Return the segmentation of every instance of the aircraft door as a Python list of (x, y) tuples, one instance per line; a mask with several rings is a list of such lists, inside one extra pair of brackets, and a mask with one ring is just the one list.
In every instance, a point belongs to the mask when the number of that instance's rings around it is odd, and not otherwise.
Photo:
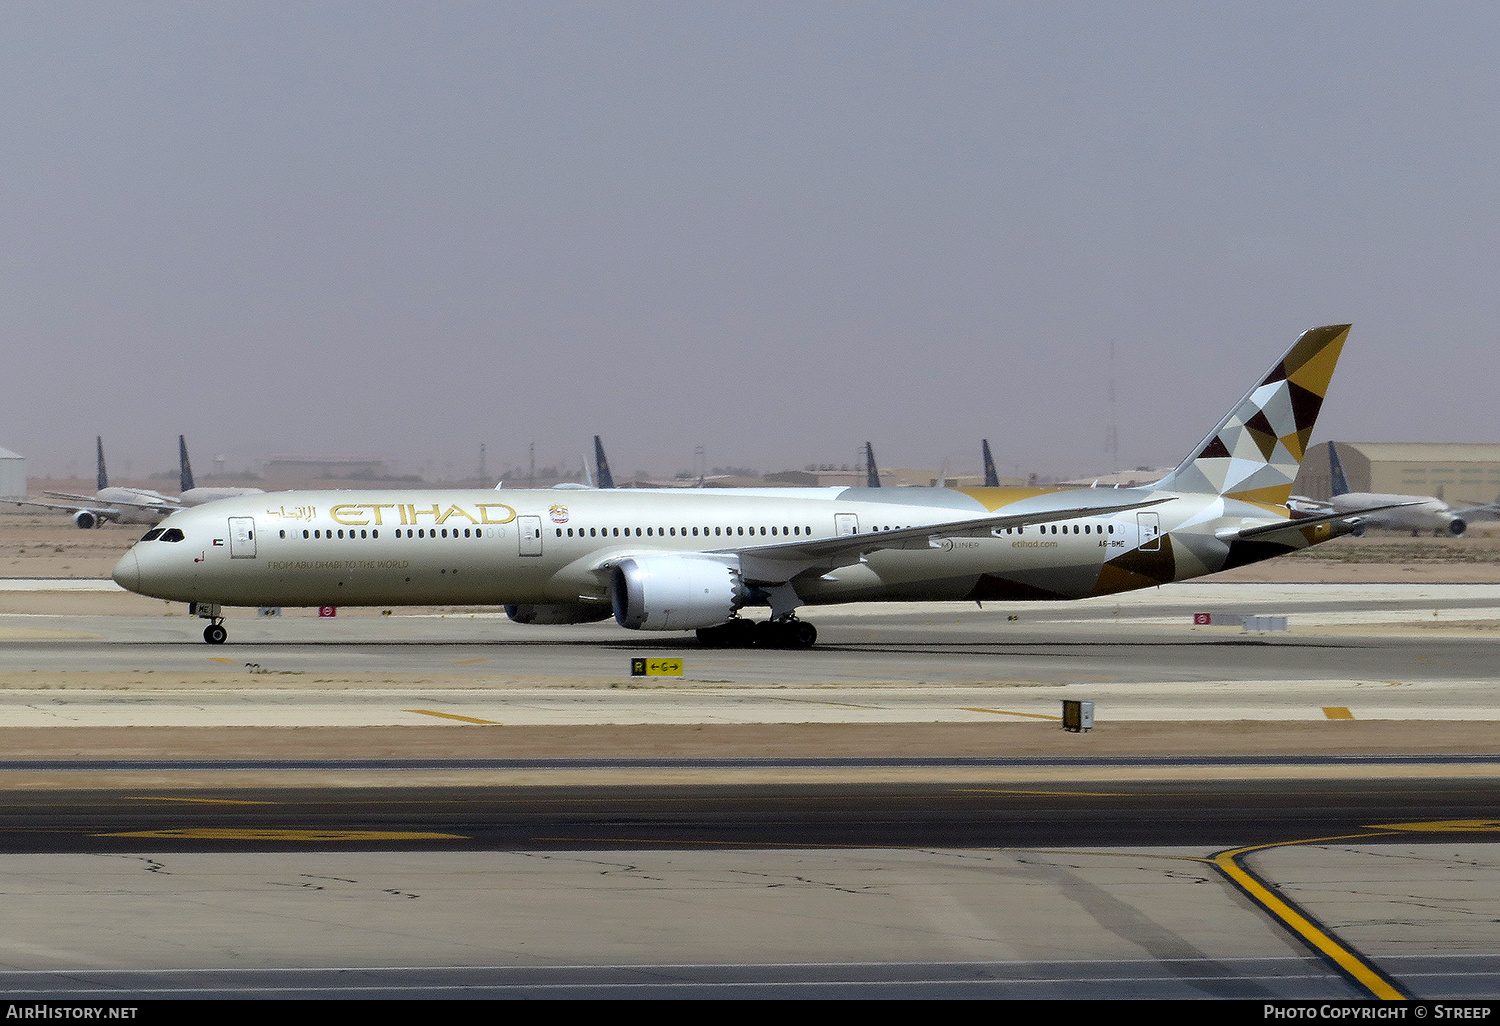
[(252, 558), (256, 557), (255, 526), (254, 517), (228, 517), (231, 558)]
[(1161, 536), (1159, 514), (1152, 512), (1138, 512), (1137, 516), (1139, 535), (1139, 542), (1138, 547), (1143, 551), (1159, 551), (1161, 547)]
[(519, 556), (542, 556), (542, 535), (541, 516), (517, 516), (519, 544)]
[(849, 513), (835, 513), (835, 536), (844, 536), (857, 534), (859, 530), (857, 514)]

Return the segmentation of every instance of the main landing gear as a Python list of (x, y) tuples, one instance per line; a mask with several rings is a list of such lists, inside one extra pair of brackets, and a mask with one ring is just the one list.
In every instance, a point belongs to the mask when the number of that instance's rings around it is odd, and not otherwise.
[(220, 622), (214, 622), (205, 628), (203, 634), (205, 642), (212, 644), (223, 644), (227, 638), (227, 630)]
[(809, 649), (816, 643), (817, 631), (813, 624), (788, 616), (778, 619), (756, 622), (737, 617), (717, 626), (699, 629), (696, 633), (699, 641), (704, 647), (725, 648), (741, 648), (756, 647), (790, 649)]

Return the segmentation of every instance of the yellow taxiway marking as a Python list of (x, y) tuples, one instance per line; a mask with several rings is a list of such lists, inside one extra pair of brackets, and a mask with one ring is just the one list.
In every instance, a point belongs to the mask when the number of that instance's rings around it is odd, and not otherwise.
[(474, 659), (455, 662), (451, 664), (457, 666), (472, 665), (489, 661), (489, 657)]
[(1326, 718), (1332, 720), (1353, 720), (1354, 717), (1351, 711), (1346, 707), (1323, 707), (1322, 710)]
[(985, 789), (981, 788), (954, 789), (959, 793), (977, 793), (1056, 796), (1083, 797), (1131, 797), (1131, 793), (1089, 792), (1058, 790)]
[(987, 709), (983, 708), (961, 707), (961, 711), (969, 711), (1002, 715), (1016, 716), (1060, 721), (1062, 716), (1030, 713), (1015, 711)]
[(222, 799), (216, 798), (198, 798), (159, 796), (132, 796), (132, 800), (211, 804), (234, 805), (273, 805), (277, 803), (267, 801)]
[(1245, 847), (1217, 853), (1211, 863), (1253, 901), (1307, 944), (1332, 962), (1352, 980), (1365, 989), (1372, 997), (1383, 1000), (1405, 1000), (1409, 999), (1392, 982), (1354, 951), (1346, 947), (1241, 865), (1238, 860), (1245, 855), (1278, 847), (1370, 835), (1348, 835), (1344, 838), (1308, 839)]
[(411, 713), (426, 715), (469, 723), (485, 725), (501, 725), (498, 721), (494, 721), (429, 710), (417, 709), (402, 710)]
[(207, 840), (318, 841), (358, 841), (466, 839), (464, 835), (428, 832), (349, 830), (200, 827), (110, 833), (96, 836), (170, 839)]
[(224, 664), (235, 664), (240, 661), (238, 660), (226, 657), (208, 657), (213, 661)]
[(1442, 821), (1371, 825), (1372, 829), (1400, 831), (1438, 832), (1467, 832), (1500, 831), (1500, 820), (1452, 820)]

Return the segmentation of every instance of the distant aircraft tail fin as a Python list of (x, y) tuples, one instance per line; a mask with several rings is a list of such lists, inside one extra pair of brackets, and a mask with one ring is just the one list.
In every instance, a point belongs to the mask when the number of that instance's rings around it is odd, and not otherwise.
[(867, 441), (865, 447), (867, 483), (867, 487), (878, 488), (882, 486), (876, 462), (874, 457), (871, 443)]
[(180, 491), (184, 493), (193, 490), (195, 486), (184, 435), (179, 435), (180, 479)]
[(594, 443), (596, 474), (596, 484), (599, 489), (616, 488), (612, 476), (602, 444), (600, 436), (595, 434)]
[(1344, 469), (1337, 453), (1336, 445), (1329, 443), (1329, 454), (1331, 473), (1331, 491), (1333, 495), (1344, 495), (1350, 491)]
[(984, 439), (982, 443), (983, 468), (984, 476), (984, 486), (994, 488), (999, 487), (999, 479), (988, 440)]
[(1305, 332), (1257, 386), (1244, 397), (1186, 460), (1156, 486), (1162, 489), (1199, 494), (1217, 495), (1263, 504), (1286, 505), (1350, 326), (1346, 324), (1315, 328)]
[(102, 445), (102, 436), (96, 436), (97, 468), (97, 488), (100, 492), (109, 487), (108, 477), (107, 473)]

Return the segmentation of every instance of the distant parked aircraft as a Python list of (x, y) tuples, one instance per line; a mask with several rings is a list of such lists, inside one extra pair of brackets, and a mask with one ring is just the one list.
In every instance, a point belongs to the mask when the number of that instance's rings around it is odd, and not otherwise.
[(988, 440), (984, 439), (982, 443), (982, 449), (984, 480), (984, 487), (999, 487), (998, 475)]
[(247, 487), (196, 487), (194, 481), (184, 436), (179, 434), (180, 480), (181, 493), (179, 500), (182, 507), (191, 507), (220, 499), (263, 493), (262, 489)]
[(172, 512), (185, 507), (179, 500), (150, 490), (109, 485), (101, 436), (96, 436), (97, 470), (96, 479), (97, 493), (91, 496), (56, 492), (46, 492), (46, 497), (59, 501), (17, 500), (21, 504), (70, 512), (74, 525), (82, 529), (92, 529), (108, 522), (127, 524), (156, 524)]
[(179, 496), (169, 496), (151, 490), (109, 485), (102, 445), (102, 436), (96, 436), (97, 467), (96, 478), (98, 492), (92, 496), (47, 491), (46, 496), (57, 501), (17, 500), (21, 504), (70, 512), (74, 525), (84, 530), (99, 527), (106, 523), (155, 525), (172, 512), (221, 499), (261, 493), (261, 488), (196, 488), (194, 484), (184, 437), (179, 434), (180, 482), (183, 493)]
[[(1431, 530), (1438, 535), (1460, 536), (1467, 530), (1467, 519), (1441, 499), (1428, 496), (1379, 493), (1351, 493), (1335, 443), (1328, 446), (1332, 480), (1332, 498), (1326, 502), (1295, 496), (1291, 500), (1294, 508), (1300, 511), (1314, 513), (1344, 512), (1379, 506), (1391, 507), (1382, 511), (1363, 515), (1361, 525), (1353, 532), (1362, 535), (1367, 527), (1410, 531), (1414, 537), (1423, 531)], [(1500, 504), (1489, 504), (1465, 509), (1464, 514), (1487, 513), (1495, 510)]]

